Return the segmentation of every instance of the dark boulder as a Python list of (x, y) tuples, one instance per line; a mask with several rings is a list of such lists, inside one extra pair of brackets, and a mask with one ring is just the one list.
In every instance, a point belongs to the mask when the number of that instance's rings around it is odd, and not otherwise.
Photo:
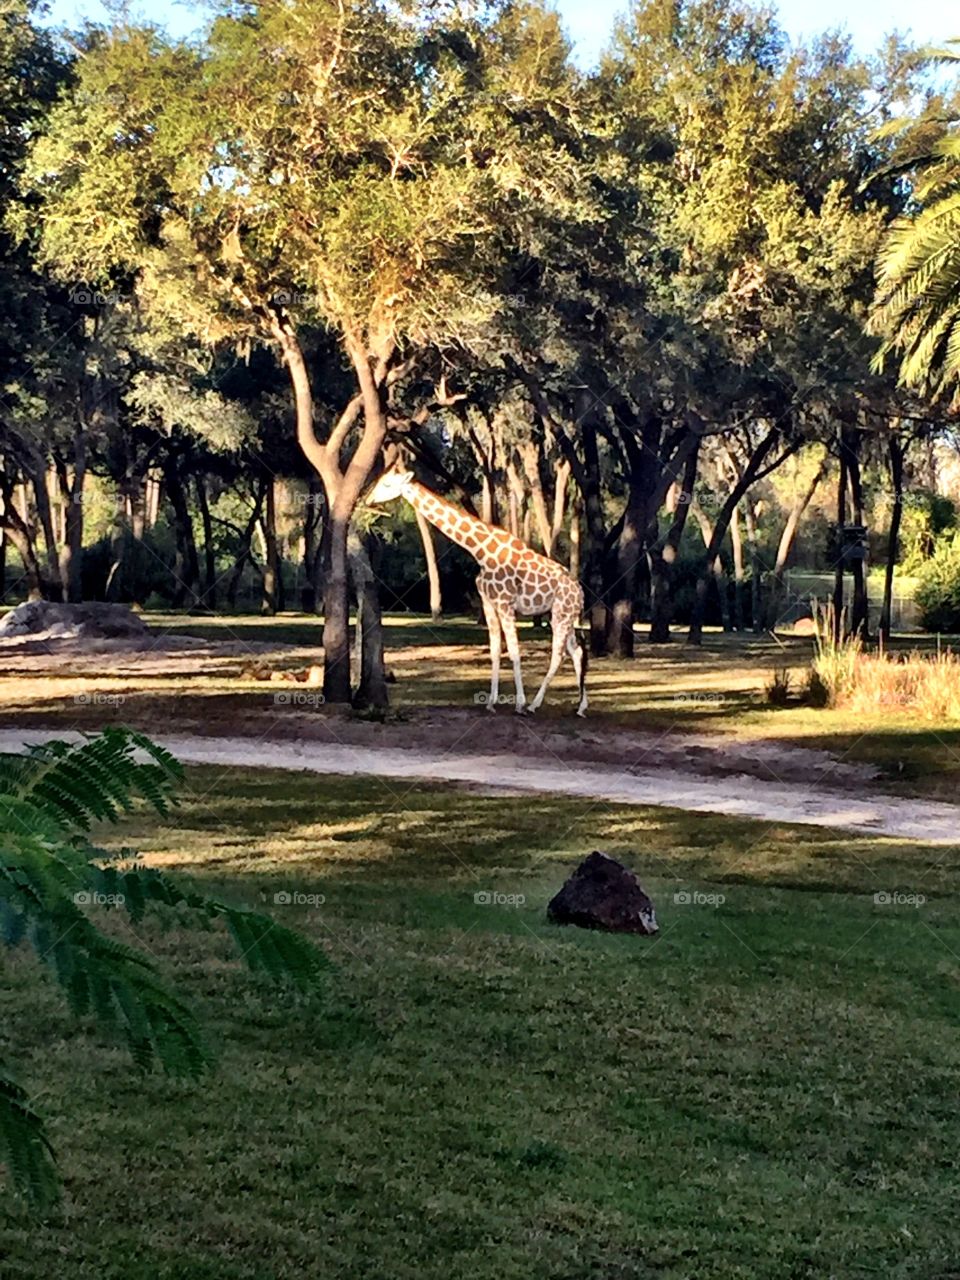
[(658, 933), (654, 906), (633, 873), (616, 860), (603, 853), (594, 851), (582, 862), (548, 905), (547, 913), (549, 921), (559, 924), (571, 924), (586, 928), (651, 935)]

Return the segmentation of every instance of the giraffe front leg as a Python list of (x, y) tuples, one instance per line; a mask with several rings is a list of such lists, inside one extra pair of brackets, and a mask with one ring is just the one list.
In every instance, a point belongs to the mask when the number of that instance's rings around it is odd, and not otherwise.
[[(491, 679), (490, 690), (485, 709), (490, 713), (495, 712), (498, 704), (499, 696), (499, 683), (502, 637), (500, 620), (496, 610), (492, 603), (483, 598), (483, 608), (488, 629), (491, 664)], [(483, 695), (477, 695), (478, 699)]]
[(564, 633), (554, 631), (550, 662), (547, 672), (539, 689), (529, 708), (531, 714), (536, 712), (542, 704), (549, 686), (556, 674), (562, 662), (567, 641)]
[(526, 708), (526, 701), (523, 686), (519, 646), (515, 618), (512, 612), (500, 614), (500, 622), (502, 627), (508, 653), (512, 663), (514, 672), (516, 695), (516, 701), (515, 710), (517, 714), (523, 714)]

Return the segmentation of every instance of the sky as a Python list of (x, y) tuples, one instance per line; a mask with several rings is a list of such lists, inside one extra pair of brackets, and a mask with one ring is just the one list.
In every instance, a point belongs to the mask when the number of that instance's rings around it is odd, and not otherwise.
[[(791, 38), (797, 41), (836, 26), (847, 30), (861, 53), (875, 50), (883, 36), (894, 29), (909, 35), (918, 43), (941, 43), (950, 36), (960, 36), (960, 11), (946, 0), (859, 0), (781, 0), (777, 6), (782, 23)], [(627, 7), (626, 0), (556, 0), (581, 66), (591, 65), (606, 42), (616, 15)], [(173, 34), (187, 34), (198, 25), (196, 9), (177, 0), (153, 0), (145, 4), (133, 0), (132, 9), (155, 20), (160, 19)], [(106, 15), (98, 0), (51, 0), (54, 25), (71, 25), (85, 17), (100, 21)], [(948, 10), (954, 10), (955, 16), (948, 16)]]

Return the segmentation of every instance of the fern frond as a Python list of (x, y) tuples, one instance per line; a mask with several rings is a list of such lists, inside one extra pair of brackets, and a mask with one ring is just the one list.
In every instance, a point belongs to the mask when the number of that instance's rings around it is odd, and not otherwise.
[[(172, 755), (137, 731), (112, 726), (76, 745), (59, 740), (32, 747), (22, 756), (6, 754), (0, 757), (0, 809), (6, 801), (31, 800), (39, 810), (68, 830), (86, 833), (95, 821), (117, 821), (123, 812), (129, 811), (135, 798), (140, 796), (161, 814), (168, 812), (174, 787), (183, 779), (183, 769)], [(138, 751), (148, 757), (146, 761), (137, 758)]]
[[(91, 1016), (122, 1033), (135, 1063), (143, 1071), (158, 1065), (171, 1074), (199, 1077), (213, 1060), (194, 1014), (165, 984), (147, 956), (100, 931), (84, 910), (91, 903), (125, 910), (135, 923), (152, 907), (167, 906), (190, 914), (197, 923), (222, 919), (247, 967), (275, 979), (288, 979), (303, 991), (315, 989), (328, 960), (311, 942), (260, 913), (239, 908), (179, 886), (155, 869), (119, 861), (93, 846), (86, 834), (95, 820), (116, 821), (139, 796), (163, 814), (183, 770), (171, 754), (134, 730), (108, 729), (75, 745), (57, 740), (19, 755), (0, 756), (0, 938), (9, 948), (29, 943), (41, 962), (50, 967), (74, 1015)], [(23, 1090), (0, 1069), (0, 1160), (5, 1158), (9, 1176), (35, 1208), (49, 1203), (57, 1182), (40, 1120), (30, 1108)]]
[(41, 1212), (53, 1208), (59, 1200), (59, 1187), (53, 1151), (40, 1116), (33, 1110), (25, 1090), (0, 1062), (0, 1159), (8, 1169), (11, 1179), (34, 1211)]
[(114, 867), (94, 867), (90, 869), (90, 887), (108, 897), (116, 897), (135, 922), (141, 919), (148, 905), (153, 904), (184, 908), (211, 920), (222, 919), (233, 939), (241, 959), (252, 971), (261, 972), (275, 980), (290, 980), (302, 991), (314, 990), (323, 972), (330, 968), (330, 962), (322, 951), (301, 935), (281, 925), (266, 915), (231, 905), (195, 892), (183, 890), (157, 868), (133, 867), (121, 871)]

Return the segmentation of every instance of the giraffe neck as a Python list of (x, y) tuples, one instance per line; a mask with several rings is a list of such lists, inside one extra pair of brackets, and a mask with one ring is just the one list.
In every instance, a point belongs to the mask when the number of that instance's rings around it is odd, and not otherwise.
[(507, 562), (524, 549), (524, 544), (504, 530), (491, 525), (453, 506), (416, 481), (409, 481), (402, 494), (412, 506), (448, 538), (464, 548), (485, 568), (494, 568)]

